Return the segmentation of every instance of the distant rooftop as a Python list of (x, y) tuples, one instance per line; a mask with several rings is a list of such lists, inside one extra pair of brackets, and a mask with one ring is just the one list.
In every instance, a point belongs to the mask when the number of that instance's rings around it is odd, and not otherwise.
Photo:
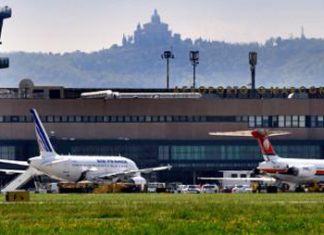
[(81, 93), (91, 93), (96, 92), (100, 94), (107, 92), (116, 95), (112, 95), (105, 97), (101, 95), (94, 98), (153, 98), (157, 99), (162, 98), (179, 98), (224, 99), (269, 99), (273, 98), (292, 99), (324, 99), (324, 87), (313, 87), (307, 88), (303, 87), (299, 88), (277, 88), (266, 88), (260, 87), (253, 91), (249, 88), (245, 87), (211, 87), (205, 88), (201, 87), (197, 89), (187, 88), (157, 89), (159, 88), (144, 89), (132, 88), (65, 88), (62, 86), (37, 86), (29, 79), (23, 79), (20, 83), (18, 88), (4, 88), (0, 89), (0, 98), (52, 99), (73, 99), (82, 98)]

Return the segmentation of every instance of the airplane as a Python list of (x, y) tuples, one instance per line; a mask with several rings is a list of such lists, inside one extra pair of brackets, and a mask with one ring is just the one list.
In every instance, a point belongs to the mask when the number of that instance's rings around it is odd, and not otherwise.
[(250, 136), (254, 137), (257, 141), (263, 155), (264, 161), (259, 164), (256, 170), (263, 173), (268, 177), (254, 178), (249, 179), (255, 181), (271, 181), (271, 177), (272, 178), (282, 183), (285, 183), (292, 186), (299, 186), (316, 182), (324, 182), (324, 160), (318, 159), (285, 158), (278, 156), (275, 151), (274, 148), (270, 142), (268, 137), (273, 136), (278, 136), (291, 134), (289, 132), (277, 131), (273, 131), (261, 129), (256, 129), (256, 130), (225, 132), (210, 132), (209, 134), (213, 136)]
[(36, 110), (32, 108), (31, 112), (34, 124), (40, 155), (29, 159), (25, 161), (8, 160), (0, 159), (0, 163), (14, 164), (29, 167), (25, 170), (0, 169), (0, 171), (10, 174), (19, 173), (20, 175), (0, 191), (4, 192), (13, 191), (20, 187), (33, 177), (39, 175), (46, 175), (59, 181), (68, 182), (78, 182), (84, 180), (93, 181), (104, 180), (112, 182), (116, 182), (119, 180), (125, 180), (130, 181), (137, 185), (142, 185), (146, 183), (146, 179), (141, 176), (141, 173), (147, 173), (165, 170), (169, 170), (173, 167), (171, 165), (156, 167), (139, 169), (134, 161), (121, 156), (89, 156), (61, 155), (57, 154), (52, 145)]

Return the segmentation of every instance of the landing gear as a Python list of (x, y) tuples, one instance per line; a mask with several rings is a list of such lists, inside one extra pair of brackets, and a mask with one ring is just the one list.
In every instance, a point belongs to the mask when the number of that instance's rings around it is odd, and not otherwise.
[(282, 183), (280, 188), (282, 192), (288, 192), (290, 188), (289, 184), (283, 183)]
[(295, 192), (305, 192), (305, 188), (303, 186), (299, 185), (295, 188)]
[(276, 186), (267, 186), (267, 193), (277, 193), (278, 191), (278, 187)]

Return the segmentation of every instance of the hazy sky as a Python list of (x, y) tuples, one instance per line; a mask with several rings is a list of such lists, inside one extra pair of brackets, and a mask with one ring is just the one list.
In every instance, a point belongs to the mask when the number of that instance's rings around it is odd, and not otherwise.
[(85, 51), (94, 51), (104, 48), (108, 48), (115, 43), (120, 44), (123, 33), (127, 35), (132, 34), (138, 22), (145, 23), (149, 21), (154, 9), (157, 9), (163, 21), (169, 24), (173, 32), (181, 33), (183, 38), (189, 37), (194, 39), (200, 37), (207, 39), (222, 40), (233, 42), (244, 42), (257, 41), (262, 42), (272, 36), (299, 36), (303, 24), (306, 36), (324, 38), (324, 0), (2, 0), (0, 5), (7, 5), (13, 8), (13, 17), (5, 21), (2, 36), (2, 51), (46, 51), (59, 52), (80, 50)]

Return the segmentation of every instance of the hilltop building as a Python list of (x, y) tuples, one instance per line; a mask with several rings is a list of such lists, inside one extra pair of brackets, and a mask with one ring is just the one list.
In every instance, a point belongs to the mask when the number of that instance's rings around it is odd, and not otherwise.
[(158, 45), (156, 44), (163, 45), (171, 45), (177, 42), (181, 41), (181, 34), (172, 34), (172, 32), (169, 28), (169, 25), (161, 21), (161, 18), (156, 9), (151, 17), (151, 22), (143, 24), (143, 27), (139, 22), (133, 36), (127, 37), (123, 34), (122, 45), (125, 46), (132, 44), (139, 46), (143, 46)]

